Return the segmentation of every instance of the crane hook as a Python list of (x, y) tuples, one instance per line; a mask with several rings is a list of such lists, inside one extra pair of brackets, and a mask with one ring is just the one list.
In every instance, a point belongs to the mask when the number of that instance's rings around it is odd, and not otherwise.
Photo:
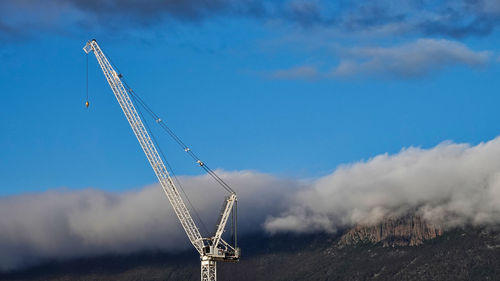
[(85, 104), (86, 108), (90, 107), (89, 106), (89, 102), (87, 100)]

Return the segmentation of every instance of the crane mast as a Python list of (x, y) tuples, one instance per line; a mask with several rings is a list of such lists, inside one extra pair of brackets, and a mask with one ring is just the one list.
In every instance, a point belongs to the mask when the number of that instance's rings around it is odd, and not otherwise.
[[(236, 194), (231, 189), (231, 194), (225, 199), (221, 213), (216, 228), (214, 235), (208, 238), (203, 238), (197, 226), (183, 200), (154, 144), (154, 143), (142, 121), (128, 93), (128, 89), (124, 85), (121, 79), (121, 74), (117, 73), (97, 43), (95, 39), (87, 42), (83, 49), (87, 54), (93, 51), (108, 83), (113, 92), (144, 152), (178, 218), (190, 241), (200, 255), (201, 263), (201, 281), (216, 281), (216, 261), (239, 261), (240, 251), (235, 245), (231, 245), (221, 238), (230, 215), (237, 201)], [(203, 162), (197, 161), (202, 166)]]

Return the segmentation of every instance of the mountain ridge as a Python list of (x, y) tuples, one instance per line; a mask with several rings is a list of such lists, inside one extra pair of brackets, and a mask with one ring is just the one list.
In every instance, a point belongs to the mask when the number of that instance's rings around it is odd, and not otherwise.
[[(500, 275), (500, 228), (474, 227), (470, 226), (443, 231), (441, 235), (411, 245), (391, 244), (384, 245), (384, 239), (377, 241), (366, 239), (355, 240), (355, 243), (345, 244), (340, 243), (352, 231), (356, 233), (363, 227), (359, 226), (338, 233), (296, 234), (289, 233), (272, 235), (261, 233), (254, 233), (241, 237), (242, 260), (235, 264), (218, 263), (218, 280), (258, 281), (263, 280), (309, 280), (313, 281), (348, 280), (494, 280)], [(23, 280), (30, 281), (52, 280), (57, 281), (104, 280), (115, 281), (152, 280), (199, 280), (199, 261), (196, 252), (191, 250), (175, 254), (159, 252), (144, 252), (125, 256), (115, 255), (83, 258), (66, 261), (55, 261), (13, 272), (0, 273), (0, 280), (17, 281)], [(406, 226), (408, 218), (384, 223), (395, 226), (393, 233), (401, 226)]]

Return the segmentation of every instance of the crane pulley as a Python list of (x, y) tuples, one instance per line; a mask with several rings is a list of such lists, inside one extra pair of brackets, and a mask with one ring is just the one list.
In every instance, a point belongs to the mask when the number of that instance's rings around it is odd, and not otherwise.
[[(122, 79), (122, 75), (116, 72), (113, 66), (104, 54), (95, 39), (87, 42), (83, 49), (86, 54), (94, 53), (107, 81), (111, 88), (120, 106), (140, 144), (164, 191), (173, 208), (191, 243), (200, 255), (201, 263), (201, 281), (216, 281), (216, 261), (238, 261), (240, 257), (240, 250), (237, 246), (235, 237), (232, 245), (221, 238), (231, 213), (236, 218), (237, 196), (233, 189), (227, 184), (212, 170), (193, 153), (190, 148), (181, 141), (173, 132), (134, 92)], [(211, 237), (203, 238), (180, 194), (155, 145), (154, 139), (151, 138), (149, 131), (142, 121), (141, 116), (136, 109), (132, 100), (131, 95), (139, 105), (143, 106), (154, 119), (196, 162), (200, 166), (220, 184), (229, 194), (224, 200), (222, 210), (216, 226), (215, 232)], [(236, 220), (233, 224), (233, 231), (236, 236)], [(88, 108), (88, 93), (86, 105)]]

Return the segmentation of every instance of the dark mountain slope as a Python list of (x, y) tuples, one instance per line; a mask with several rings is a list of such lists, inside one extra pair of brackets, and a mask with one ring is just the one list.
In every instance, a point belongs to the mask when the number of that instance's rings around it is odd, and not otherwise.
[[(383, 242), (360, 241), (347, 245), (340, 243), (341, 235), (334, 236), (322, 234), (312, 235), (278, 235), (269, 237), (265, 235), (253, 235), (241, 238), (243, 251), (242, 261), (235, 264), (218, 264), (218, 281), (229, 280), (309, 280), (313, 281), (338, 280), (500, 280), (500, 231), (481, 228), (454, 229), (416, 246), (394, 246), (385, 247)], [(108, 256), (49, 263), (21, 271), (0, 274), (0, 280), (199, 280), (199, 262), (195, 252), (190, 251), (185, 253), (170, 255), (163, 253), (139, 253), (128, 256)]]

